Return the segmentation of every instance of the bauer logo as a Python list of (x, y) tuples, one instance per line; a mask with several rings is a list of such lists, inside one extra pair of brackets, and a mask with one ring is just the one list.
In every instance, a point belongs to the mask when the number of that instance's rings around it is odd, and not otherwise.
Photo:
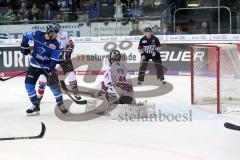
[(178, 62), (180, 61), (185, 62), (189, 62), (190, 60), (190, 51), (160, 51), (161, 57), (163, 62), (164, 61), (173, 61)]

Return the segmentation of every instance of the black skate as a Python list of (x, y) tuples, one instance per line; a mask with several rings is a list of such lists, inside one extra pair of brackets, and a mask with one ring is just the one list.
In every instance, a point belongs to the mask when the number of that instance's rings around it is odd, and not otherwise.
[(166, 83), (166, 81), (164, 80), (160, 80), (161, 82), (161, 84), (165, 85)]
[(26, 110), (27, 116), (36, 116), (40, 115), (40, 107), (38, 102), (37, 104), (32, 106), (32, 108)]
[(65, 114), (69, 111), (65, 108), (65, 106), (63, 102), (58, 104), (57, 105), (60, 111), (64, 114)]

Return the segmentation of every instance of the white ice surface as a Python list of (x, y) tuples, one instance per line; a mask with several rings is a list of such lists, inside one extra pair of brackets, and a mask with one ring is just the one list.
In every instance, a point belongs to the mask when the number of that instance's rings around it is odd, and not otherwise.
[[(234, 131), (223, 128), (223, 123), (227, 121), (240, 125), (240, 115), (217, 115), (201, 108), (190, 105), (190, 77), (181, 77), (169, 76), (165, 79), (174, 85), (174, 90), (168, 94), (158, 97), (147, 99), (149, 103), (155, 102), (158, 109), (165, 113), (185, 113), (192, 109), (193, 120), (190, 122), (130, 122), (121, 122), (103, 117), (89, 121), (83, 122), (65, 122), (60, 120), (55, 116), (54, 111), (55, 104), (54, 98), (48, 88), (41, 105), (41, 115), (37, 117), (25, 117), (25, 111), (30, 105), (24, 86), (24, 78), (17, 78), (4, 82), (0, 82), (0, 137), (36, 135), (40, 132), (40, 122), (45, 122), (47, 129), (44, 139), (30, 140), (6, 141), (0, 141), (0, 160), (236, 160), (240, 159), (240, 131)], [(72, 107), (80, 107), (75, 105)]]

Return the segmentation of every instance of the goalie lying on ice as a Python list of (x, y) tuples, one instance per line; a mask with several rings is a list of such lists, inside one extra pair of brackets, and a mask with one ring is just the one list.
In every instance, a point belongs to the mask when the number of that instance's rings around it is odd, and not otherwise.
[[(96, 110), (96, 105), (92, 105), (92, 106), (87, 105), (86, 110), (87, 111), (94, 109), (97, 113), (105, 113), (112, 109), (114, 105), (114, 111), (111, 111), (110, 116), (112, 112), (113, 114), (114, 112), (114, 116), (118, 116), (115, 114), (121, 114), (122, 112), (126, 113), (127, 112), (133, 114), (139, 114), (139, 112), (144, 113), (142, 112), (146, 113), (147, 107), (143, 103), (141, 104), (136, 104), (136, 99), (135, 101), (133, 87), (131, 79), (127, 69), (121, 60), (121, 55), (119, 51), (117, 50), (112, 50), (109, 56), (109, 68), (104, 74), (104, 80), (99, 84), (97, 92), (96, 90), (92, 93), (95, 98), (104, 94), (106, 95), (107, 102), (106, 105)], [(122, 104), (120, 105), (116, 105), (118, 104)]]
[(109, 67), (104, 74), (104, 79), (100, 84), (98, 87), (99, 91), (93, 93), (94, 97), (98, 97), (99, 96), (103, 94), (101, 93), (106, 93), (106, 97), (107, 99), (110, 103), (121, 104), (130, 104), (134, 103), (134, 94), (131, 79), (126, 67), (125, 66), (121, 61), (121, 55), (119, 51), (117, 50), (112, 50), (109, 56)]

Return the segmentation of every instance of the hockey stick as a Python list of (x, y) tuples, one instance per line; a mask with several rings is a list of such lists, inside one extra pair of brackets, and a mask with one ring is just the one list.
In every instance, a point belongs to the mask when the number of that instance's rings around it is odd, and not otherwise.
[(225, 122), (224, 125), (224, 127), (230, 129), (240, 131), (240, 126), (227, 122)]
[(16, 140), (31, 139), (38, 139), (43, 138), (45, 134), (46, 128), (45, 124), (42, 122), (41, 123), (41, 131), (39, 135), (35, 136), (30, 136), (16, 137), (12, 137), (0, 138), (0, 141), (11, 140)]
[(88, 92), (84, 91), (86, 92), (82, 91), (77, 91), (69, 90), (66, 86), (65, 82), (62, 80), (60, 80), (60, 83), (62, 87), (63, 88), (70, 93), (76, 94), (74, 93), (82, 94), (89, 95), (93, 97), (92, 93)]
[[(88, 91), (78, 91), (80, 90), (77, 91), (69, 90), (66, 85), (64, 81), (62, 80), (60, 80), (60, 83), (63, 88), (70, 93), (76, 94), (74, 93), (89, 95), (92, 97), (97, 98), (93, 95), (94, 94)], [(99, 96), (106, 94), (113, 95), (115, 95), (115, 93), (109, 93), (105, 91), (101, 91), (101, 94)], [(100, 90), (95, 90), (98, 91)]]
[(6, 78), (4, 78), (0, 77), (0, 81), (6, 81), (10, 79), (14, 78), (25, 73), (25, 71), (23, 72), (21, 72), (13, 76)]
[[(83, 104), (81, 105), (86, 104), (87, 104), (87, 101), (85, 100), (77, 100), (72, 97), (68, 92), (68, 91), (64, 89), (61, 85), (60, 83), (59, 85), (59, 82), (55, 80), (55, 82), (59, 88), (60, 87), (64, 92), (64, 93), (68, 95), (70, 99), (71, 99), (77, 104)], [(31, 56), (33, 59), (37, 64), (37, 65), (41, 67), (41, 68), (45, 73), (46, 74), (49, 76), (49, 74), (46, 70), (46, 69), (43, 68), (37, 61), (33, 56)]]

